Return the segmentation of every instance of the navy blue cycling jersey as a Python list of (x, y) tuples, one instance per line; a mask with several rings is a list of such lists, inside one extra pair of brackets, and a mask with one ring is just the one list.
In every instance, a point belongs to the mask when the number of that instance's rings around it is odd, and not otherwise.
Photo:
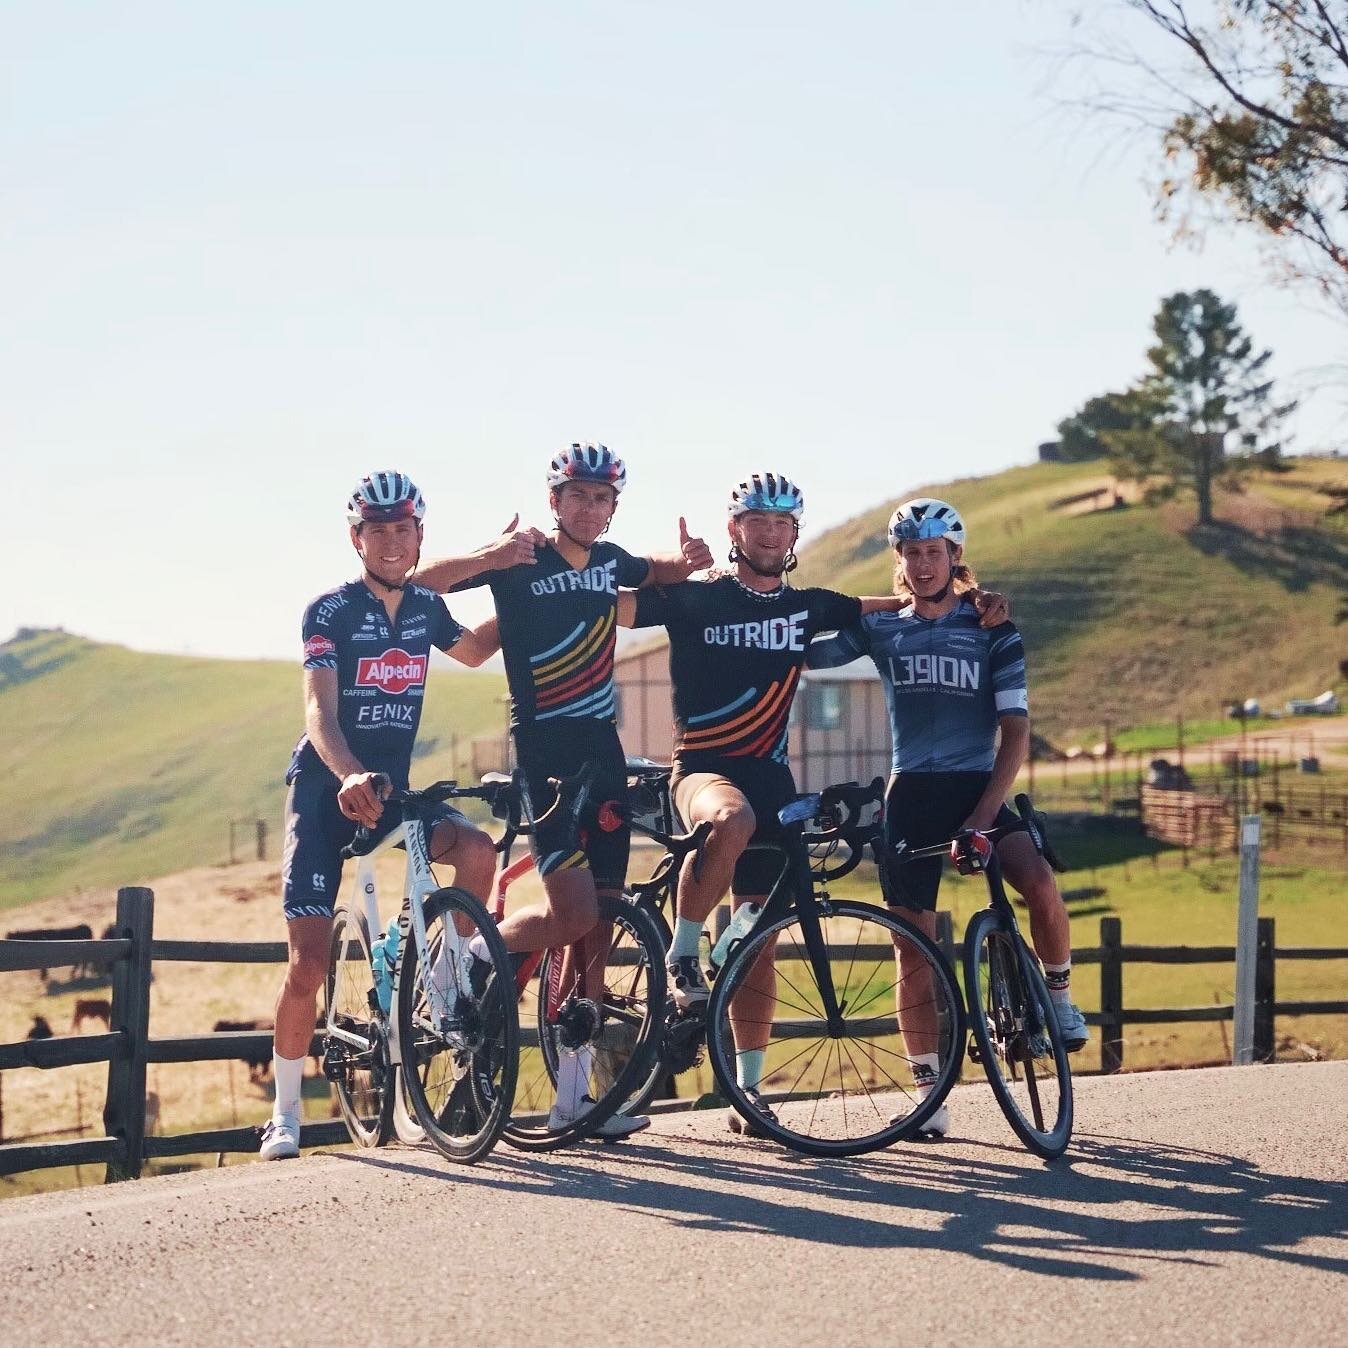
[(591, 547), (587, 564), (578, 570), (549, 542), (538, 549), (536, 562), (482, 573), (453, 587), (454, 592), (486, 584), (491, 588), (497, 612), (499, 637), (511, 696), (511, 727), (563, 718), (597, 719), (612, 725), (615, 721), (614, 662), (618, 587), (635, 588), (646, 582), (651, 564), (610, 542), (598, 541)]
[[(405, 784), (420, 717), (431, 646), (447, 651), (460, 639), (464, 630), (451, 616), (442, 598), (431, 590), (409, 583), (404, 590), (396, 621), (391, 622), (383, 604), (361, 580), (354, 580), (317, 597), (305, 610), (302, 633), (305, 669), (333, 668), (338, 674), (338, 725), (350, 749), (367, 770), (387, 772), (399, 784)], [(300, 772), (317, 769), (332, 776), (305, 734), (296, 745), (286, 780), (291, 783)]]
[(752, 591), (732, 575), (640, 590), (633, 627), (664, 625), (668, 629), (675, 732), (674, 755), (682, 773), (701, 771), (730, 759), (770, 759), (786, 764), (789, 756), (788, 724), (801, 669), (813, 634), (856, 621), (861, 613), (860, 599), (819, 588), (796, 589), (784, 583), (771, 592)]
[(836, 667), (870, 654), (885, 688), (893, 743), (892, 772), (990, 772), (994, 763), (998, 717), (1028, 714), (1024, 651), (1019, 631), (1009, 621), (989, 630), (980, 627), (977, 609), (964, 599), (949, 613), (937, 619), (921, 619), (910, 606), (900, 611), (868, 613), (859, 623), (812, 642), (806, 663), (813, 668)]

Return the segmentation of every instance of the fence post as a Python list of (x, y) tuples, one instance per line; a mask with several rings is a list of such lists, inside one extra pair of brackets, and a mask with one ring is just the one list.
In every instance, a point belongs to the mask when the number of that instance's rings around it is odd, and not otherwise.
[(266, 819), (257, 819), (255, 823), (256, 833), (256, 855), (258, 860), (266, 860), (266, 854), (268, 826)]
[(149, 888), (127, 887), (118, 890), (116, 921), (119, 937), (129, 937), (133, 945), (128, 956), (112, 965), (111, 1030), (124, 1038), (123, 1051), (110, 1062), (103, 1120), (106, 1135), (122, 1140), (122, 1154), (108, 1162), (105, 1182), (139, 1178), (142, 1164), (145, 1121), (145, 1099), (154, 896)]
[(1254, 1060), (1258, 1062), (1273, 1062), (1276, 1054), (1275, 1025), (1275, 923), (1272, 916), (1258, 919), (1255, 980), (1253, 1043)]
[(952, 970), (956, 970), (956, 950), (953, 927), (953, 916), (947, 909), (935, 913), (935, 939)]
[(1100, 920), (1101, 970), (1100, 977), (1100, 991), (1101, 1071), (1107, 1073), (1119, 1072), (1123, 1065), (1123, 1019), (1121, 935), (1121, 918), (1107, 915)]
[(1258, 919), (1261, 818), (1258, 814), (1244, 816), (1239, 824), (1240, 851), (1232, 1048), (1232, 1065), (1247, 1065), (1255, 1061), (1254, 1032), (1256, 990), (1256, 956)]

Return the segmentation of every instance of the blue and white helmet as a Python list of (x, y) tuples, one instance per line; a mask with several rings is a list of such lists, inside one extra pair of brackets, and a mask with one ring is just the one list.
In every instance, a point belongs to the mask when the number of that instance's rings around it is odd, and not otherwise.
[(420, 491), (408, 476), (400, 472), (390, 470), (371, 473), (364, 477), (353, 492), (347, 503), (347, 516), (350, 524), (356, 526), (368, 522), (388, 522), (410, 518), (420, 522), (425, 515), (426, 503)]
[(957, 510), (946, 502), (933, 498), (917, 498), (899, 506), (892, 515), (887, 530), (890, 545), (897, 549), (905, 542), (944, 537), (952, 544), (962, 547), (966, 538), (965, 526)]
[(783, 475), (767, 472), (753, 474), (731, 491), (728, 514), (732, 520), (750, 511), (759, 511), (790, 514), (798, 523), (804, 512), (804, 497), (799, 487)]
[(621, 493), (626, 484), (627, 477), (624, 462), (603, 444), (573, 444), (553, 457), (547, 471), (547, 485), (551, 491), (571, 482), (595, 482), (613, 486), (616, 495)]

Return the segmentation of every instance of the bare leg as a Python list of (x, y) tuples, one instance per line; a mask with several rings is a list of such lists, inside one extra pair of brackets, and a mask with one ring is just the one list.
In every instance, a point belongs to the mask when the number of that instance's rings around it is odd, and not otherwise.
[(724, 779), (711, 774), (693, 774), (681, 785), (679, 796), (685, 821), (690, 829), (705, 821), (712, 823), (712, 831), (704, 847), (698, 876), (694, 876), (693, 854), (685, 860), (678, 884), (678, 916), (703, 924), (730, 887), (736, 864), (750, 841), (755, 827), (754, 814), (743, 794)]
[[(775, 961), (777, 940), (774, 936), (757, 956), (751, 969), (741, 982), (730, 1003), (729, 1013), (736, 1050), (741, 1052), (768, 1048), (777, 1002), (777, 982)], [(744, 903), (753, 903), (762, 906), (767, 896), (743, 896), (736, 894), (733, 901), (736, 910)]]
[(287, 924), (289, 957), (285, 978), (276, 1002), (274, 1044), (276, 1053), (288, 1060), (306, 1057), (315, 1031), (316, 997), (326, 978), (329, 961), (332, 921), (330, 917), (306, 916), (290, 919)]
[[(940, 1036), (930, 966), (924, 956), (909, 942), (895, 935), (898, 987), (896, 991), (896, 1006), (900, 1028), (910, 1057), (940, 1053)], [(936, 927), (935, 912), (906, 908), (895, 908), (895, 913), (934, 939)]]
[(1033, 945), (1041, 960), (1047, 964), (1064, 964), (1071, 959), (1070, 923), (1051, 868), (1038, 854), (1027, 836), (1017, 832), (999, 844), (998, 853), (1006, 879), (1028, 904)]
[(586, 935), (596, 924), (599, 917), (593, 873), (586, 867), (573, 867), (553, 872), (543, 879), (545, 902), (509, 914), (499, 925), (507, 950), (514, 952), (530, 952), (568, 945)]

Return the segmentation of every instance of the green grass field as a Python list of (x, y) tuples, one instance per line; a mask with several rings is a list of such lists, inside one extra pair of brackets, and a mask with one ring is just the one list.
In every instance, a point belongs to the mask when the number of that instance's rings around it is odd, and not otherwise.
[[(297, 666), (285, 662), (216, 660), (145, 654), (46, 631), (0, 647), (0, 716), (16, 730), (0, 750), (0, 852), (8, 862), (0, 876), (0, 909), (78, 886), (132, 884), (187, 867), (227, 859), (230, 818), (262, 818), (272, 828), (271, 855), (279, 855), (284, 770), (302, 725), (301, 680)], [(465, 762), (469, 737), (504, 728), (504, 677), (497, 674), (431, 671), (415, 772), (419, 779), (453, 775), (453, 737)]]
[[(968, 556), (983, 583), (1010, 594), (1014, 620), (1026, 637), (1035, 727), (1058, 743), (1095, 743), (1108, 719), (1116, 729), (1171, 721), (1177, 713), (1211, 719), (1224, 702), (1253, 695), (1269, 706), (1343, 685), (1337, 665), (1348, 653), (1348, 629), (1334, 620), (1341, 596), (1348, 588), (1348, 516), (1325, 516), (1331, 501), (1319, 488), (1348, 481), (1348, 465), (1334, 460), (1293, 460), (1287, 475), (1259, 474), (1242, 496), (1218, 496), (1218, 524), (1195, 527), (1192, 505), (1133, 506), (1087, 514), (1066, 514), (1055, 502), (1109, 479), (1104, 464), (1039, 464), (986, 477), (939, 483), (912, 493), (949, 499), (963, 511), (970, 534)], [(893, 561), (883, 534), (897, 498), (872, 508), (809, 543), (803, 552), (799, 580), (859, 593), (889, 593)]]

